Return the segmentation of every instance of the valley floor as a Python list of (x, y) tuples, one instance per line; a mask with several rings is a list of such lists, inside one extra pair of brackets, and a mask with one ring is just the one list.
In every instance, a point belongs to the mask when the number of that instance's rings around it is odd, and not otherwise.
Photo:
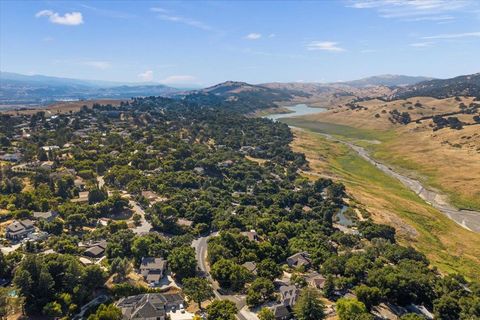
[[(385, 223), (396, 227), (400, 241), (404, 244), (411, 245), (426, 254), (434, 266), (443, 272), (457, 272), (471, 278), (480, 273), (480, 234), (466, 230), (429, 205), (395, 178), (389, 176), (364, 159), (344, 144), (326, 139), (324, 136), (310, 131), (295, 130), (294, 150), (305, 153), (310, 163), (311, 172), (305, 173), (315, 178), (319, 175), (335, 176), (346, 185), (348, 192), (372, 214), (372, 218), (377, 222)], [(359, 136), (357, 132), (349, 138), (371, 139), (369, 132), (365, 131)], [(349, 134), (348, 130), (341, 130), (343, 134)], [(332, 131), (336, 125), (329, 125)]]

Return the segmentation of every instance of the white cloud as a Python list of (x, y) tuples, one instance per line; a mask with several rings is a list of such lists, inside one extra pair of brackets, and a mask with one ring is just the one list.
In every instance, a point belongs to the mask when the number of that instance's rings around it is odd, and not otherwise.
[(480, 32), (469, 32), (465, 33), (460, 33), (444, 34), (436, 35), (432, 36), (422, 37), (422, 39), (452, 39), (457, 38), (476, 37), (480, 37)]
[[(382, 18), (399, 18), (406, 19), (409, 21), (419, 21), (426, 20), (437, 21), (454, 19), (454, 17), (444, 15), (448, 12), (452, 12), (463, 11), (475, 5), (475, 0), (350, 0), (348, 6), (352, 8), (361, 9), (369, 9), (376, 10)], [(407, 18), (417, 17), (417, 19), (409, 19)]]
[(150, 11), (154, 12), (163, 13), (167, 13), (170, 11), (168, 10), (163, 8), (157, 7), (154, 7), (150, 8)]
[(199, 29), (207, 31), (213, 31), (212, 27), (200, 21), (186, 17), (175, 15), (170, 13), (170, 11), (166, 9), (157, 7), (153, 7), (149, 10), (153, 12), (159, 13), (158, 18), (162, 20), (167, 21), (183, 24)]
[(107, 69), (110, 67), (110, 63), (107, 61), (85, 61), (81, 64), (88, 66), (103, 70)]
[(338, 46), (338, 42), (324, 41), (313, 41), (309, 43), (306, 46), (308, 50), (313, 50), (311, 51), (318, 50), (336, 52), (341, 52), (346, 50)]
[(432, 42), (416, 42), (418, 43), (413, 43), (409, 44), (409, 46), (418, 48), (422, 48), (429, 47), (433, 44), (435, 43)]
[(194, 76), (190, 75), (172, 75), (160, 81), (161, 83), (168, 84), (191, 84), (196, 82), (196, 78)]
[(152, 81), (153, 79), (153, 71), (151, 70), (146, 70), (145, 72), (138, 74), (138, 77), (143, 81)]
[(261, 38), (263, 36), (259, 33), (251, 33), (247, 35), (244, 38), (248, 40), (256, 40)]
[(48, 17), (48, 18), (51, 23), (72, 26), (76, 26), (84, 23), (82, 13), (78, 12), (65, 13), (63, 16), (56, 12), (54, 12), (50, 10), (43, 10), (38, 12), (38, 13), (34, 16), (38, 18), (41, 17)]

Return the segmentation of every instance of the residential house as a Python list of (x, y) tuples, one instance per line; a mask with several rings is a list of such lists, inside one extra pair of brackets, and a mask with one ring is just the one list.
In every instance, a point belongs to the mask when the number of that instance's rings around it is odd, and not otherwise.
[(123, 319), (128, 320), (132, 319), (153, 320), (167, 320), (167, 311), (177, 309), (185, 302), (182, 295), (176, 294), (149, 293), (126, 297), (119, 300), (116, 304), (121, 310)]
[(161, 197), (154, 192), (150, 191), (142, 191), (141, 194), (144, 198), (148, 200), (150, 204), (152, 204), (165, 200), (165, 199)]
[(247, 237), (250, 241), (258, 241), (259, 239), (257, 232), (255, 230), (251, 230), (246, 232), (241, 232), (242, 235)]
[(82, 191), (80, 192), (79, 193), (79, 197), (71, 200), (71, 202), (78, 203), (88, 203), (89, 191)]
[(181, 227), (189, 228), (190, 227), (193, 225), (193, 221), (187, 219), (181, 218), (180, 217), (177, 221), (177, 225)]
[(49, 222), (53, 220), (58, 214), (57, 212), (53, 211), (49, 211), (45, 212), (34, 212), (33, 215), (34, 219), (40, 221), (40, 220), (44, 220)]
[(32, 234), (35, 230), (34, 226), (33, 221), (26, 219), (27, 220), (14, 221), (9, 225), (7, 226), (5, 235), (7, 239), (9, 239), (13, 241), (18, 241), (27, 237), (31, 232)]
[(287, 263), (289, 267), (294, 268), (300, 267), (303, 266), (307, 268), (311, 265), (311, 261), (307, 252), (301, 252), (293, 255), (287, 258)]
[(307, 278), (307, 283), (312, 287), (318, 289), (323, 289), (325, 284), (326, 278), (319, 274), (317, 274), (315, 273)]
[(84, 180), (80, 177), (76, 177), (75, 181), (74, 179), (74, 184), (79, 190), (80, 191), (85, 191), (86, 184)]
[(162, 258), (146, 257), (148, 258), (143, 258), (140, 267), (140, 272), (144, 278), (147, 283), (152, 286), (155, 286), (159, 284), (164, 275), (165, 269), (166, 271), (167, 261)]
[(105, 240), (98, 240), (100, 241), (90, 242), (85, 244), (81, 244), (78, 246), (85, 248), (84, 255), (88, 257), (94, 258), (98, 258), (102, 257), (105, 253), (105, 252), (107, 245), (107, 241)]
[(292, 318), (292, 314), (291, 313), (286, 306), (279, 304), (281, 305), (276, 305), (271, 308), (271, 310), (273, 313), (275, 320), (287, 320)]
[(299, 296), (299, 290), (296, 286), (292, 285), (285, 285), (280, 287), (279, 292), (280, 290), (280, 303), (287, 307), (293, 307), (293, 306), (296, 302)]
[(21, 161), (22, 157), (23, 156), (19, 153), (5, 153), (7, 154), (0, 155), (0, 160), (11, 162), (17, 162)]
[(255, 262), (249, 261), (241, 265), (245, 268), (251, 273), (255, 275), (257, 274), (257, 266)]

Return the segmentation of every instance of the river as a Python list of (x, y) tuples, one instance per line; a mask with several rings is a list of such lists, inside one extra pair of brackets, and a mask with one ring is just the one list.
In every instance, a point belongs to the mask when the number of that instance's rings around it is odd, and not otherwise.
[[(443, 200), (445, 196), (424, 186), (421, 182), (399, 173), (395, 171), (391, 168), (375, 160), (365, 148), (356, 145), (336, 138), (328, 134), (319, 132), (321, 134), (331, 140), (337, 141), (346, 145), (353, 150), (364, 159), (374, 165), (380, 170), (390, 176), (395, 178), (415, 193), (427, 203), (434, 208), (438, 210), (464, 228), (474, 232), (480, 233), (480, 212), (476, 211), (458, 209)], [(326, 111), (324, 108), (314, 108), (304, 104), (298, 104), (287, 108), (293, 112), (290, 113), (272, 114), (265, 117), (276, 121), (282, 118), (288, 118), (298, 116), (303, 116)]]

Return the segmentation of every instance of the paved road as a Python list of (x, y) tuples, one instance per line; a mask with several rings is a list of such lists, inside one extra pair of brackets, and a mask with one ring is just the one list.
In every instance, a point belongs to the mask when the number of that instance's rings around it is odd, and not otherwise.
[(84, 319), (84, 315), (86, 311), (92, 307), (99, 305), (107, 301), (110, 298), (106, 295), (100, 295), (83, 306), (82, 307), (79, 313), (72, 318), (73, 320), (77, 320)]
[(235, 303), (239, 311), (236, 315), (238, 319), (243, 320), (252, 320), (243, 315), (246, 313), (241, 311), (246, 306), (245, 295), (225, 295), (220, 292), (221, 289), (216, 281), (214, 281), (210, 274), (210, 269), (208, 264), (206, 260), (207, 258), (207, 242), (210, 237), (218, 235), (216, 233), (212, 233), (211, 235), (193, 240), (192, 247), (195, 249), (196, 257), (200, 271), (204, 273), (205, 277), (211, 282), (214, 292), (215, 297), (219, 299), (223, 299), (231, 301)]
[[(146, 220), (145, 216), (145, 212), (143, 208), (136, 202), (133, 200), (131, 200), (131, 195), (127, 193), (127, 194), (122, 195), (129, 199), (129, 203), (134, 213), (138, 214), (141, 216), (140, 225), (132, 229), (133, 232), (138, 235), (147, 233), (151, 231), (152, 227), (151, 223)], [(98, 176), (97, 179), (99, 187), (102, 188), (105, 184), (105, 182), (103, 176)], [(110, 190), (108, 190), (108, 194), (110, 195), (112, 194)]]
[(327, 134), (321, 134), (329, 139), (345, 144), (366, 160), (388, 175), (394, 177), (407, 187), (413, 191), (421, 198), (430, 205), (464, 228), (474, 232), (480, 233), (480, 212), (476, 211), (458, 209), (448, 203), (444, 200), (446, 197), (438, 192), (428, 189), (422, 185), (419, 181), (401, 174), (393, 170), (389, 167), (373, 159), (368, 152), (364, 148), (342, 140), (337, 139)]
[(136, 234), (143, 234), (147, 233), (151, 231), (152, 227), (151, 223), (146, 220), (145, 215), (145, 211), (134, 201), (129, 199), (129, 203), (134, 213), (138, 214), (141, 216), (140, 225), (139, 225), (132, 229), (132, 231)]

